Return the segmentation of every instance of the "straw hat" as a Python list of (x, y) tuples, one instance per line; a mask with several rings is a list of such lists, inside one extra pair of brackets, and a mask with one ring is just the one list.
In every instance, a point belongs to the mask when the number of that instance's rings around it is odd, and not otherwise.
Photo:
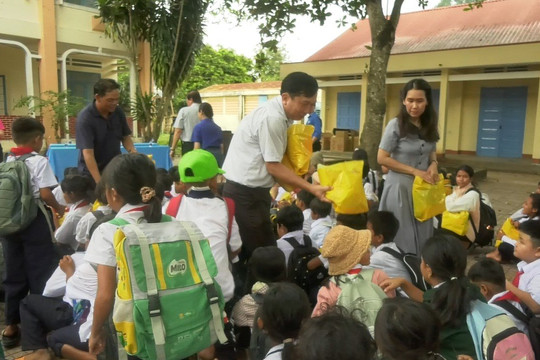
[(371, 232), (368, 230), (356, 230), (342, 225), (338, 225), (330, 230), (326, 236), (323, 245), (320, 250), (322, 256), (328, 259), (329, 263), (329, 275), (341, 275), (346, 273), (357, 265), (362, 257), (369, 249), (371, 242)]

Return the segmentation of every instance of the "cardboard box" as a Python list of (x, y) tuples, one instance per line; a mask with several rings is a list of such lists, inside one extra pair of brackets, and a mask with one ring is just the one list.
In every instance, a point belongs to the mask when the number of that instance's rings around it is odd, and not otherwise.
[(335, 130), (335, 137), (342, 138), (348, 138), (349, 136), (349, 131), (347, 130)]
[(352, 140), (351, 149), (352, 147), (351, 151), (354, 151), (355, 148), (359, 147), (359, 136), (353, 136)]
[(331, 138), (330, 149), (331, 151), (335, 151), (339, 152), (350, 151), (351, 144), (350, 139), (349, 137), (334, 136)]

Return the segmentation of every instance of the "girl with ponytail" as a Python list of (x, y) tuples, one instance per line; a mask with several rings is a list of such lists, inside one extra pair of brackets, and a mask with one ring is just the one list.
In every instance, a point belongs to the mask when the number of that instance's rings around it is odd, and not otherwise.
[(447, 359), (455, 359), (460, 355), (476, 356), (473, 341), (468, 329), (465, 317), (470, 310), (470, 302), (477, 299), (485, 301), (478, 288), (470, 283), (465, 275), (467, 260), (466, 250), (455, 237), (447, 235), (437, 235), (429, 238), (422, 250), (421, 272), (425, 280), (432, 288), (426, 291), (425, 293), (406, 280), (401, 278), (387, 279), (380, 285), (386, 292), (400, 287), (411, 299), (429, 304), (439, 316), (441, 322), (440, 345), (440, 353)]

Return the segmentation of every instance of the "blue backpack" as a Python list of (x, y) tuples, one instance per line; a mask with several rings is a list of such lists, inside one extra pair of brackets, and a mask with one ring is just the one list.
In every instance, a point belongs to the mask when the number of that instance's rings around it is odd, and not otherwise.
[(509, 359), (534, 360), (535, 356), (528, 336), (516, 328), (514, 322), (501, 310), (480, 301), (475, 300), (471, 302), (471, 310), (467, 315), (467, 322), (468, 328), (474, 342), (477, 359), (492, 360), (505, 360)]

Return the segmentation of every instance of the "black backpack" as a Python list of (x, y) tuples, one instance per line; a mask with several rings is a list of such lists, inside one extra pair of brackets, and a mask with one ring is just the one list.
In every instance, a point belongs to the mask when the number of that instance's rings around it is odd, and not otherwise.
[(401, 250), (397, 251), (388, 247), (386, 247), (380, 250), (391, 255), (402, 262), (409, 275), (411, 279), (412, 284), (420, 290), (425, 291), (431, 288), (431, 286), (425, 282), (420, 270), (421, 258), (411, 253), (406, 253)]
[(494, 230), (497, 224), (496, 215), (495, 211), (491, 206), (486, 203), (484, 198), (479, 190), (475, 188), (470, 189), (466, 192), (473, 191), (478, 192), (480, 199), (480, 216), (479, 227), (477, 230), (472, 219), (470, 222), (473, 228), (475, 236), (475, 243), (480, 246), (484, 246), (491, 245), (494, 237)]
[(307, 264), (312, 259), (320, 255), (320, 251), (312, 246), (312, 242), (309, 236), (303, 235), (304, 245), (299, 244), (295, 238), (284, 238), (293, 248), (288, 260), (287, 269), (287, 275), (289, 280), (302, 288), (307, 294), (312, 305), (316, 304), (317, 295), (323, 280), (328, 277), (328, 272), (324, 266), (320, 266), (313, 270), (308, 270)]

